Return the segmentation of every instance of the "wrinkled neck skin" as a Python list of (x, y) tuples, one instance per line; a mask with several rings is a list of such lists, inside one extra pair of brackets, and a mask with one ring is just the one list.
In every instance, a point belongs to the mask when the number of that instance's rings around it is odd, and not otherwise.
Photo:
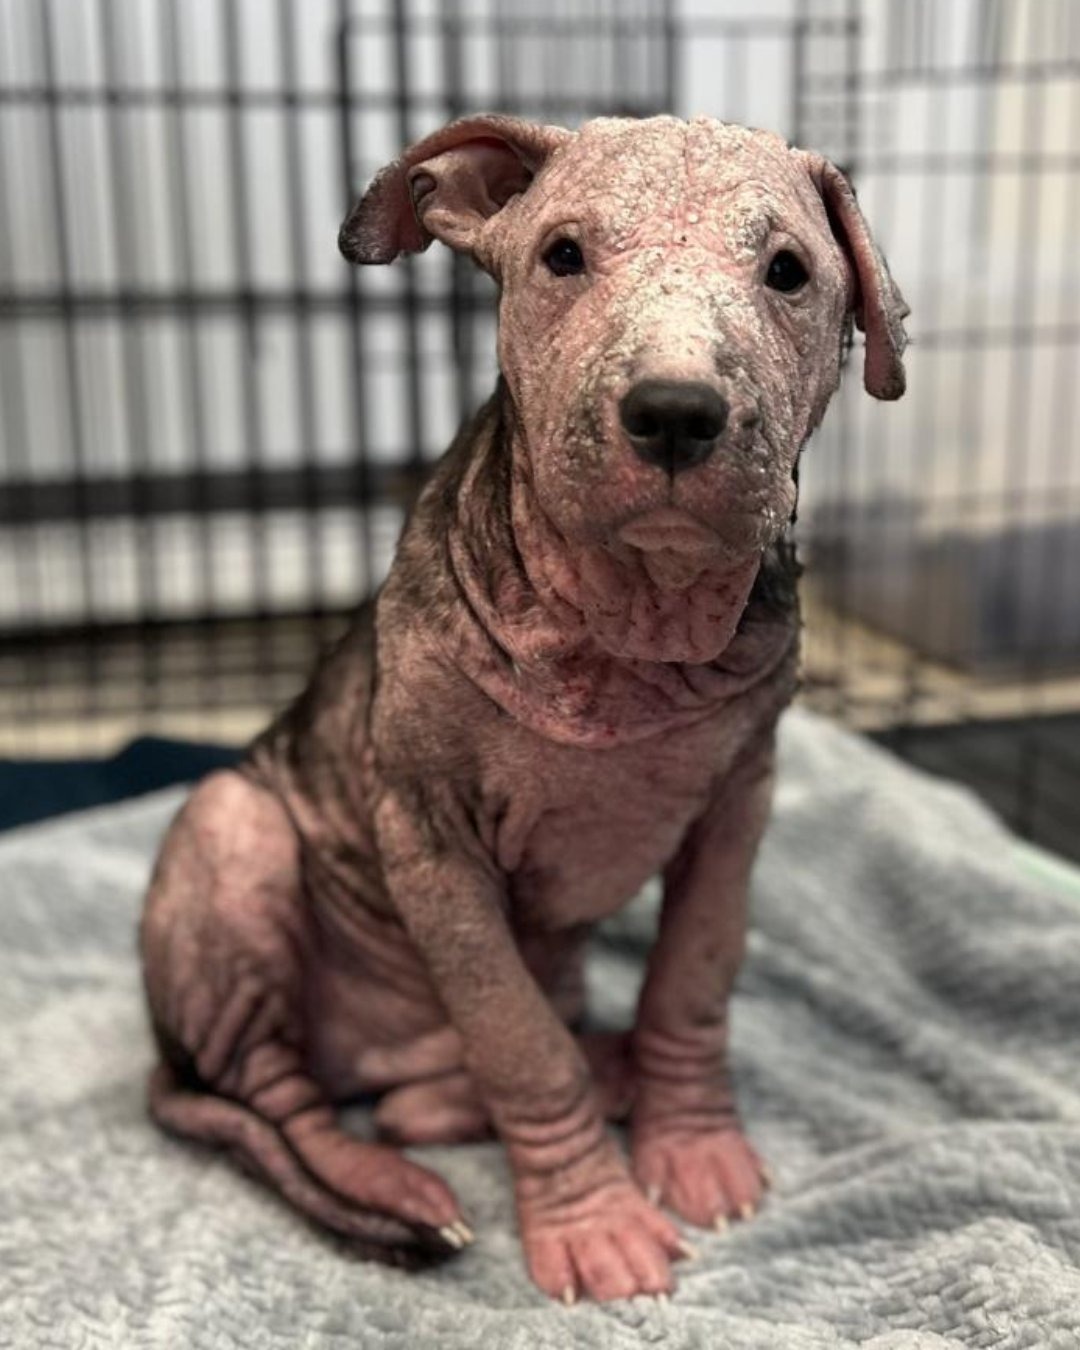
[(776, 668), (794, 647), (798, 629), (793, 614), (755, 616), (748, 604), (762, 557), (731, 564), (669, 556), (665, 563), (630, 547), (568, 542), (541, 510), (533, 492), (526, 448), (502, 392), (503, 406), (488, 405), (474, 425), (476, 435), (446, 530), (446, 557), (461, 606), (453, 655), (462, 671), (511, 716), (550, 739), (569, 744), (603, 746), (638, 740), (704, 718)]

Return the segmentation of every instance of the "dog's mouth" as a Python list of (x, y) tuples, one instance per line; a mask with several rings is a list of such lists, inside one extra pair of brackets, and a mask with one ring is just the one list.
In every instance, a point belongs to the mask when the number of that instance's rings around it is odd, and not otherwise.
[(624, 543), (646, 553), (668, 550), (687, 555), (713, 555), (722, 548), (722, 541), (716, 532), (686, 510), (673, 506), (662, 506), (636, 516), (619, 528), (618, 537)]

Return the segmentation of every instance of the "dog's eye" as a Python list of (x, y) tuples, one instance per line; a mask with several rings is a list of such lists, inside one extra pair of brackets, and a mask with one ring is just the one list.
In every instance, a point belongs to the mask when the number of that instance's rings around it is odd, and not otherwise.
[(781, 250), (773, 258), (769, 264), (765, 277), (765, 283), (768, 287), (784, 293), (792, 293), (802, 288), (810, 278), (805, 267), (795, 254), (787, 250)]
[(568, 238), (561, 237), (556, 239), (543, 255), (544, 262), (553, 274), (561, 277), (577, 275), (585, 271), (585, 261), (581, 250), (577, 243)]

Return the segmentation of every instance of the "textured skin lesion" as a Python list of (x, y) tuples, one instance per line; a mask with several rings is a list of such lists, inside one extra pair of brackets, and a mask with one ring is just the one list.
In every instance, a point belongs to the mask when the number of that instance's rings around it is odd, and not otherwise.
[[(797, 565), (782, 532), (794, 509), (800, 451), (837, 384), (842, 335), (853, 318), (867, 332), (866, 388), (880, 398), (902, 392), (903, 305), (846, 182), (832, 166), (769, 135), (701, 119), (599, 120), (574, 133), (500, 117), (471, 117), (425, 138), (381, 172), (342, 228), (341, 248), (354, 262), (385, 262), (439, 240), (473, 257), (501, 282), (498, 388), (441, 459), (410, 515), (385, 586), (319, 666), (304, 693), (252, 744), (240, 768), (201, 783), (168, 833), (148, 895), (141, 933), (147, 995), (162, 1058), (149, 1084), (152, 1114), (170, 1132), (225, 1149), (310, 1220), (380, 1259), (411, 1265), (459, 1251), (473, 1235), (449, 1186), (393, 1146), (499, 1135), (510, 1163), (526, 1265), (541, 1290), (566, 1300), (667, 1293), (685, 1247), (674, 1218), (705, 1225), (748, 1216), (762, 1199), (764, 1168), (741, 1128), (727, 1067), (728, 1000), (745, 944), (748, 874), (768, 809), (773, 727), (795, 688), (798, 641)], [(584, 1031), (583, 953), (590, 928), (659, 872), (666, 878), (663, 912), (633, 1029), (601, 1036)], [(726, 411), (715, 438), (677, 466), (640, 453), (619, 412), (628, 389), (642, 380), (703, 384)], [(342, 1131), (334, 1107), (360, 1092), (378, 1093), (375, 1141)], [(798, 295), (779, 295), (764, 284), (771, 255), (796, 247), (809, 277)], [(545, 249), (562, 232), (579, 247), (584, 267), (566, 278), (545, 265)], [(612, 1118), (629, 1121), (629, 1160), (605, 1127)]]

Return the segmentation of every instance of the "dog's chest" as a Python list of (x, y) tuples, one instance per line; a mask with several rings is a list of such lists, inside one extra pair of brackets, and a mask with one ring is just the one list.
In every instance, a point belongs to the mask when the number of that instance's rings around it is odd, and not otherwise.
[(598, 920), (625, 905), (674, 855), (691, 823), (704, 811), (715, 783), (733, 759), (739, 742), (731, 727), (705, 725), (609, 751), (572, 750), (554, 745), (538, 754), (511, 789), (495, 840), (496, 858), (507, 874), (514, 919), (521, 926), (551, 929)]

